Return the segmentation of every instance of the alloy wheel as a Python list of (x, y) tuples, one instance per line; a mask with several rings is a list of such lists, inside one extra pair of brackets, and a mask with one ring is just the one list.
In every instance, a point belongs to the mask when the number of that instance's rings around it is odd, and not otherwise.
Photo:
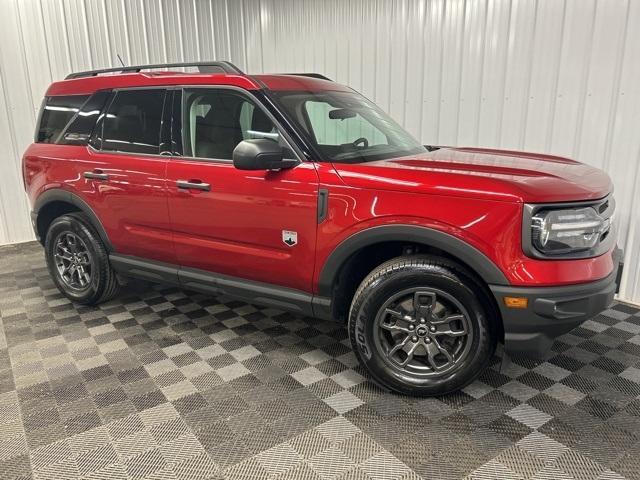
[(59, 234), (55, 241), (53, 255), (59, 276), (63, 283), (68, 287), (74, 290), (85, 290), (91, 283), (91, 277), (93, 268), (91, 256), (84, 241), (74, 233), (67, 231)]
[(400, 375), (418, 378), (430, 378), (439, 377), (454, 371), (468, 355), (473, 338), (473, 332), (468, 313), (461, 303), (448, 293), (437, 289), (419, 288), (411, 288), (398, 293), (387, 300), (379, 310), (376, 317), (376, 333), (374, 343), (379, 353), (387, 364)]

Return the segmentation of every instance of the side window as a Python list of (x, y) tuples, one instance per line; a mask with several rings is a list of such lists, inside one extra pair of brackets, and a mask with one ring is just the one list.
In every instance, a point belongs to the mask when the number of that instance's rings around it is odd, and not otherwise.
[(98, 118), (105, 105), (107, 99), (109, 98), (110, 92), (106, 91), (100, 91), (93, 94), (77, 113), (77, 114), (69, 124), (59, 139), (57, 143), (68, 145), (86, 145), (95, 126)]
[(67, 124), (72, 119), (89, 97), (88, 95), (75, 95), (71, 96), (51, 96), (45, 98), (41, 112), (38, 129), (35, 140), (39, 143), (55, 143)]
[(267, 115), (247, 98), (239, 93), (227, 90), (186, 89), (184, 93), (182, 124), (183, 151), (185, 156), (201, 158), (231, 160), (233, 151), (239, 142), (247, 139), (258, 138), (269, 138), (279, 142), (279, 135), (276, 128)]
[(240, 124), (242, 132), (243, 140), (261, 138), (267, 138), (279, 141), (279, 136), (278, 131), (269, 118), (262, 110), (258, 108), (252, 103), (246, 101), (241, 105), (240, 118)]
[(354, 110), (346, 108), (337, 108), (326, 102), (320, 101), (305, 101), (304, 106), (318, 145), (342, 145), (352, 143), (359, 139), (366, 139), (368, 146), (388, 144), (386, 136), (364, 117)]
[(160, 132), (165, 90), (159, 89), (150, 89), (148, 90), (140, 90), (118, 91), (113, 99), (103, 120), (102, 143), (102, 150), (148, 154), (159, 154)]

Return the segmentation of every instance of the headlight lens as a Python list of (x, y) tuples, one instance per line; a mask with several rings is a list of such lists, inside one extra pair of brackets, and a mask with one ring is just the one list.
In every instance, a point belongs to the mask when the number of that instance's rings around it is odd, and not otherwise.
[(531, 238), (534, 247), (545, 255), (559, 255), (592, 249), (596, 246), (602, 233), (608, 230), (609, 220), (605, 220), (591, 207), (575, 209), (549, 210), (541, 210), (532, 217)]

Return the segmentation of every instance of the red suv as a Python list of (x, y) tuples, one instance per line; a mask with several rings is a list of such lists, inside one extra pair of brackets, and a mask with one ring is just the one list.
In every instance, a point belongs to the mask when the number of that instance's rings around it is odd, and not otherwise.
[(128, 276), (175, 284), (191, 290), (227, 295), (305, 315), (346, 322), (354, 352), (375, 381), (397, 392), (420, 395), (444, 394), (466, 386), (483, 371), (500, 341), (509, 353), (541, 354), (556, 337), (610, 306), (616, 289), (620, 255), (611, 223), (615, 206), (610, 178), (602, 171), (566, 158), (512, 151), (423, 146), (370, 101), (349, 88), (315, 74), (246, 75), (226, 61), (195, 64), (199, 72), (167, 71), (187, 64), (139, 66), (77, 73), (51, 85), (46, 93), (34, 141), (23, 156), (24, 183), (33, 207), (32, 223), (44, 247), (49, 271), (60, 291), (75, 303), (94, 304), (110, 299)]

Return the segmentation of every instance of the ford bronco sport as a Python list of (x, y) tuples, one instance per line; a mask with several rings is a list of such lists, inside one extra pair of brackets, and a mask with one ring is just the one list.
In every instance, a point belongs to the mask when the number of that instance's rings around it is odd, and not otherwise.
[(48, 269), (59, 290), (75, 303), (96, 304), (112, 297), (127, 276), (175, 284), (190, 290), (229, 295), (303, 315), (346, 321), (354, 352), (374, 381), (396, 392), (417, 395), (445, 394), (466, 386), (485, 369), (500, 341), (507, 353), (542, 354), (555, 338), (608, 307), (614, 298), (620, 254), (611, 222), (615, 206), (610, 178), (599, 170), (566, 158), (521, 152), (470, 148), (424, 147), (365, 97), (318, 74), (246, 75), (228, 62), (138, 66), (77, 73), (51, 85), (44, 99), (35, 139), (23, 156), (24, 183), (32, 206), (32, 225), (45, 250)]

